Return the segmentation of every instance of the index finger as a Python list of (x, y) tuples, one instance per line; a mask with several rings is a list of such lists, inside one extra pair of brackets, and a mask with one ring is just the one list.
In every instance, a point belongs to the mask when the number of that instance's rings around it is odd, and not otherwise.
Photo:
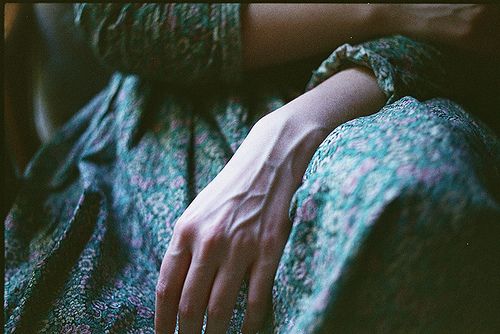
[(155, 333), (174, 333), (178, 306), (183, 286), (191, 261), (191, 255), (187, 252), (174, 252), (169, 248), (164, 256), (161, 267), (156, 289), (155, 316)]

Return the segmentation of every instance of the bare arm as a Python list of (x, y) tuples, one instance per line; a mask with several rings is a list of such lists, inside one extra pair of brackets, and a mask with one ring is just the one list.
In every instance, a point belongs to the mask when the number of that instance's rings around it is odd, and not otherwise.
[(249, 4), (241, 13), (243, 51), (243, 68), (250, 69), (295, 60), (332, 50), (344, 43), (354, 44), (382, 36), (400, 34), (449, 46), (481, 55), (495, 55), (497, 58), (500, 53), (500, 23), (500, 5), (465, 4)]
[(180, 85), (200, 84), (201, 82), (234, 81), (243, 69), (251, 69), (290, 61), (331, 51), (344, 43), (354, 44), (378, 37), (397, 34), (405, 34), (420, 39), (447, 41), (451, 36), (453, 45), (465, 48), (482, 39), (481, 35), (468, 39), (457, 31), (475, 31), (483, 16), (488, 18), (484, 23), (489, 29), (495, 21), (485, 14), (484, 5), (431, 5), (337, 4), (255, 4), (241, 5), (236, 3), (224, 4), (148, 3), (140, 4), (84, 3), (75, 5), (75, 21), (83, 30), (97, 57), (110, 68)]
[(291, 227), (288, 215), (290, 199), (300, 183), (305, 170), (314, 152), (331, 130), (350, 119), (376, 112), (384, 103), (386, 99), (373, 74), (362, 68), (351, 68), (336, 74), (308, 92), (258, 121), (229, 162), (217, 176), (193, 201), (176, 223), (174, 234), (161, 266), (157, 289), (155, 324), (156, 332), (173, 333), (178, 312), (180, 332), (193, 333), (200, 332), (204, 313), (208, 309), (208, 320), (206, 333), (225, 333), (241, 283), (247, 272), (249, 276), (249, 289), (248, 302), (243, 329), (243, 333), (255, 333), (262, 325), (269, 308), (274, 275)]
[[(157, 285), (155, 324), (157, 331), (173, 332), (178, 314), (181, 332), (196, 332), (201, 328), (204, 312), (208, 312), (207, 333), (225, 332), (241, 282), (247, 273), (249, 277), (248, 301), (243, 333), (253, 333), (261, 326), (269, 308), (274, 275), (291, 227), (287, 214), (290, 201), (315, 150), (333, 128), (353, 118), (377, 112), (384, 103), (393, 101), (404, 95), (413, 95), (422, 98), (439, 95), (446, 92), (446, 71), (441, 69), (444, 59), (438, 50), (402, 36), (396, 36), (354, 46), (344, 46), (338, 49), (316, 70), (311, 81), (311, 90), (258, 121), (229, 162), (210, 184), (198, 195), (179, 219), (161, 267)], [(373, 73), (360, 67), (345, 69), (355, 63), (372, 69)]]
[(75, 21), (83, 30), (98, 57), (111, 68), (178, 84), (198, 84), (204, 81), (233, 80), (242, 69), (249, 69), (296, 60), (310, 56), (333, 51), (338, 46), (346, 42), (354, 43), (397, 32), (396, 27), (387, 30), (379, 17), (386, 9), (377, 5), (355, 4), (251, 4), (245, 5), (233, 4), (103, 4), (86, 3), (75, 5)]
[(371, 39), (378, 36), (392, 34), (397, 32), (396, 25), (388, 29), (386, 25), (380, 23), (379, 17), (389, 8), (366, 4), (250, 4), (241, 11), (243, 54), (243, 68), (250, 69), (295, 60), (329, 51), (346, 42), (353, 43)]

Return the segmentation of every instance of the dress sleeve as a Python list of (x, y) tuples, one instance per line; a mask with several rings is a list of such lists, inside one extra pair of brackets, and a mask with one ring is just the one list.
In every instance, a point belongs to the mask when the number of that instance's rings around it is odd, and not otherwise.
[(214, 4), (204, 3), (198, 4), (176, 3), (172, 4), (162, 3), (135, 3), (131, 4), (115, 3), (83, 3), (74, 5), (75, 24), (80, 27), (98, 59), (109, 68), (123, 72), (140, 75), (147, 78), (183, 85), (216, 81), (235, 82), (240, 78), (241, 60), (240, 4)]
[(336, 49), (313, 73), (306, 88), (311, 89), (341, 70), (354, 66), (365, 66), (373, 71), (380, 87), (387, 97), (387, 105), (405, 96), (412, 96), (418, 99), (425, 99), (433, 97), (449, 97), (451, 93), (451, 86), (447, 79), (449, 70), (446, 61), (446, 55), (434, 46), (411, 39), (400, 35), (396, 35), (367, 42), (356, 45), (345, 44)]

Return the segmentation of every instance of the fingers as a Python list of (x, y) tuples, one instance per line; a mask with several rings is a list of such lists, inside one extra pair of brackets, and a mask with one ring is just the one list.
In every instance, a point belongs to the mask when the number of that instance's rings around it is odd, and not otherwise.
[(269, 263), (257, 262), (252, 268), (250, 275), (248, 298), (246, 311), (242, 331), (244, 333), (255, 333), (261, 329), (272, 304), (272, 289), (274, 282), (274, 278), (276, 267), (273, 263)]
[(209, 300), (206, 334), (214, 334), (225, 333), (229, 324), (236, 301), (245, 273), (246, 263), (239, 263), (235, 260), (227, 262), (220, 268), (213, 285)]
[[(205, 311), (208, 307), (208, 316), (206, 333), (210, 334), (223, 333), (227, 329), (241, 284), (245, 274), (246, 263), (240, 263), (235, 259), (224, 263), (217, 273), (215, 264), (204, 262), (200, 259), (192, 260), (189, 252), (182, 254), (167, 251), (161, 266), (156, 295), (155, 333), (173, 333), (176, 325), (177, 313), (179, 313), (179, 327), (180, 333), (201, 333)], [(271, 305), (272, 288), (276, 266), (272, 261), (258, 261), (252, 268), (250, 274), (248, 300), (244, 323), (242, 329), (243, 333), (256, 333), (263, 325)]]
[(174, 333), (176, 324), (177, 310), (185, 278), (187, 274), (191, 260), (191, 255), (187, 252), (174, 252), (169, 249), (165, 255), (160, 270), (156, 291), (155, 320), (155, 333)]
[(207, 306), (211, 288), (213, 283), (216, 271), (214, 265), (204, 262), (203, 259), (192, 260), (184, 285), (179, 305), (179, 327), (180, 333), (201, 333), (205, 311)]

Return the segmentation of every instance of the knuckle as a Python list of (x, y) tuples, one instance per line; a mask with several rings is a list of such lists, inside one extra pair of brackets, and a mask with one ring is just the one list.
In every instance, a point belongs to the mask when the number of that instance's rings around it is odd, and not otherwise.
[(181, 302), (179, 305), (179, 311), (178, 309), (179, 316), (185, 320), (188, 319), (193, 319), (197, 314), (199, 310), (197, 308), (195, 304), (196, 303), (188, 302)]
[(159, 281), (156, 286), (156, 292), (155, 290), (156, 299), (164, 301), (169, 299), (171, 295), (170, 289), (169, 286), (164, 283), (160, 281)]
[(204, 238), (203, 243), (204, 247), (211, 250), (214, 249), (215, 249), (221, 244), (223, 240), (222, 236), (218, 233), (213, 233), (208, 235)]
[(245, 233), (241, 233), (234, 238), (234, 242), (238, 248), (239, 250), (244, 251), (248, 250), (253, 251), (257, 245), (257, 244), (254, 239), (250, 237), (246, 234)]
[(277, 244), (277, 240), (276, 236), (272, 235), (268, 234), (270, 235), (267, 235), (263, 236), (262, 241), (262, 246), (266, 248), (271, 248)]
[(188, 222), (183, 222), (180, 224), (178, 223), (174, 229), (174, 239), (176, 239), (178, 243), (183, 244), (185, 244), (193, 240), (195, 235), (195, 229), (193, 224)]
[(225, 239), (224, 234), (216, 231), (212, 231), (214, 232), (207, 233), (203, 238), (201, 243), (201, 247), (202, 253), (206, 254), (209, 253), (217, 252), (224, 243)]
[(260, 243), (260, 247), (264, 255), (265, 254), (274, 254), (279, 247), (281, 246), (281, 242), (277, 236), (273, 235), (267, 235), (263, 236)]

